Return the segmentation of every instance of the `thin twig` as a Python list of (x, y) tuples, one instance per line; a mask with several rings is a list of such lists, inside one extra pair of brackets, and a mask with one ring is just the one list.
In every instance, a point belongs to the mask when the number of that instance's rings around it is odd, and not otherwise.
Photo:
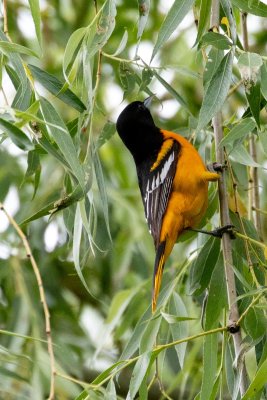
[[(226, 232), (222, 238), (222, 245), (225, 273), (229, 310), (229, 325), (237, 326), (236, 324), (239, 319), (239, 313), (236, 301), (237, 296), (233, 266), (232, 245), (230, 235)], [(220, 211), (220, 217), (222, 226), (230, 224), (230, 220), (228, 204), (228, 197), (226, 181), (226, 170), (223, 168), (218, 184)], [(224, 164), (224, 149), (219, 146), (220, 143), (223, 138), (222, 121), (221, 111), (214, 116), (212, 121), (213, 125), (215, 138), (216, 160), (219, 164)], [(219, 0), (212, 0), (211, 21), (211, 27), (219, 27), (219, 15), (220, 5)], [(239, 355), (242, 345), (242, 338), (240, 330), (235, 331), (233, 335), (234, 348), (236, 357)], [(243, 364), (240, 383), (240, 394), (244, 395), (248, 386), (247, 381), (247, 374), (245, 364)]]
[(0, 210), (2, 210), (8, 219), (10, 223), (16, 231), (18, 235), (21, 239), (25, 249), (26, 250), (26, 254), (30, 261), (35, 275), (39, 290), (40, 300), (42, 305), (45, 318), (45, 329), (47, 340), (48, 352), (50, 360), (50, 392), (48, 400), (54, 400), (55, 396), (55, 377), (56, 371), (55, 364), (55, 360), (53, 348), (51, 328), (50, 321), (50, 316), (48, 307), (45, 295), (43, 284), (39, 269), (36, 262), (31, 250), (29, 243), (25, 235), (19, 226), (11, 215), (7, 211), (2, 203), (0, 203)]
[(4, 29), (4, 33), (9, 40), (11, 41), (11, 40), (9, 36), (8, 26), (7, 9), (7, 0), (3, 0), (3, 17), (4, 23), (3, 25)]
[[(249, 216), (252, 221), (254, 221), (256, 229), (260, 238), (262, 237), (261, 220), (260, 213), (256, 210), (260, 208), (259, 185), (258, 168), (251, 166), (249, 169), (249, 178), (250, 176), (249, 183)], [(249, 51), (248, 35), (247, 24), (247, 13), (243, 11), (242, 16), (242, 34), (244, 50)], [(249, 142), (249, 151), (252, 158), (257, 163), (257, 153), (256, 148), (255, 137), (252, 132)], [(253, 214), (253, 208), (255, 211), (255, 217)]]
[(241, 315), (238, 321), (237, 322), (237, 323), (239, 326), (241, 322), (247, 314), (252, 307), (258, 302), (260, 298), (263, 294), (264, 293), (259, 293), (255, 298), (249, 305), (246, 309)]

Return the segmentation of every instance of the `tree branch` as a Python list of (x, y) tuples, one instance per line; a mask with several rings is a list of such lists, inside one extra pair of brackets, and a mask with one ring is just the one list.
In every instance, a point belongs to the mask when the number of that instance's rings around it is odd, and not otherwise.
[(48, 400), (54, 400), (55, 396), (55, 376), (56, 372), (55, 365), (55, 360), (53, 348), (49, 311), (45, 295), (42, 279), (40, 272), (34, 257), (31, 250), (29, 243), (25, 235), (19, 226), (13, 218), (7, 211), (2, 203), (0, 203), (0, 210), (2, 210), (17, 233), (21, 239), (23, 244), (26, 251), (26, 254), (30, 261), (35, 275), (39, 290), (40, 300), (42, 305), (45, 318), (45, 329), (47, 340), (47, 344), (50, 361), (50, 392)]
[[(237, 297), (234, 272), (233, 269), (232, 245), (230, 235), (226, 232), (222, 238), (222, 247), (224, 263), (226, 281), (229, 310), (229, 328), (233, 327), (233, 339), (236, 358), (237, 358), (241, 351), (242, 338), (240, 330), (236, 329), (235, 328), (239, 319), (239, 313), (236, 299)], [(230, 220), (228, 204), (228, 199), (226, 179), (227, 178), (225, 169), (223, 169), (218, 184), (220, 211), (220, 217), (222, 226), (230, 224)], [(215, 138), (216, 160), (219, 163), (224, 164), (224, 149), (219, 145), (223, 137), (222, 122), (222, 118), (221, 111), (214, 116), (212, 121), (213, 125)], [(219, 24), (219, 0), (212, 0), (211, 21), (211, 26), (218, 28)], [(243, 363), (240, 382), (240, 394), (244, 395), (248, 386), (247, 379), (247, 375), (245, 363)]]

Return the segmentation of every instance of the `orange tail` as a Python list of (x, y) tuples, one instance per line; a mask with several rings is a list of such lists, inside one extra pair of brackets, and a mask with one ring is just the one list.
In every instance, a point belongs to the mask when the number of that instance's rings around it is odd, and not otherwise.
[(166, 259), (165, 254), (166, 241), (162, 241), (159, 245), (157, 249), (155, 262), (154, 267), (153, 289), (152, 304), (152, 312), (154, 313), (156, 309), (157, 301), (161, 284), (163, 271)]

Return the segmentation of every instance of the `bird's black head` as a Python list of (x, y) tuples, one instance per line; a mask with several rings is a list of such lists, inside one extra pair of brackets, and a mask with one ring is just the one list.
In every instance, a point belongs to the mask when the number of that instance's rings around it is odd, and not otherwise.
[(147, 157), (149, 153), (153, 152), (160, 148), (163, 140), (162, 135), (159, 128), (157, 128), (149, 111), (148, 106), (151, 101), (152, 97), (150, 97), (143, 102), (139, 101), (135, 101), (126, 106), (119, 116), (116, 125), (118, 133), (125, 145), (130, 151), (136, 161)]

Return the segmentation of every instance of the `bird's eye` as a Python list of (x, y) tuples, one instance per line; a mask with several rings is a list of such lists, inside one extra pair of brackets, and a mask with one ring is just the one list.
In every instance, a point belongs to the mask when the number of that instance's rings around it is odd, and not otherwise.
[(142, 103), (138, 105), (138, 110), (141, 111), (145, 110), (145, 108), (144, 103), (143, 105)]

